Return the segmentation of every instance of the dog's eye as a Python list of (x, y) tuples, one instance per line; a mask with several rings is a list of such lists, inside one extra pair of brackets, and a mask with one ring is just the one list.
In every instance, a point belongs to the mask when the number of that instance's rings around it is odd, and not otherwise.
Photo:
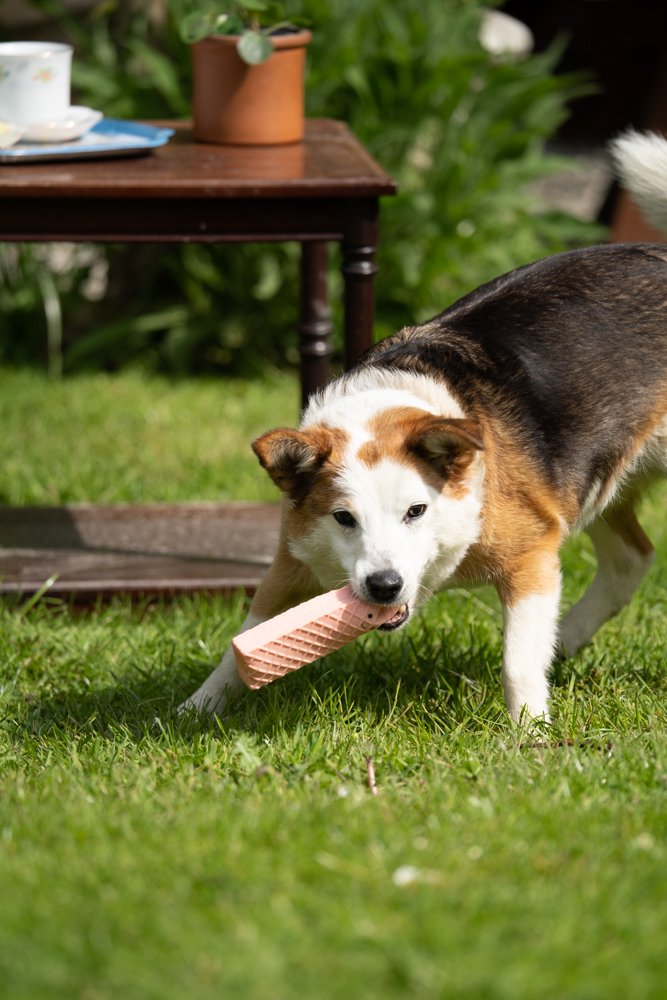
[(419, 503), (410, 506), (406, 513), (406, 520), (413, 520), (417, 519), (423, 515), (427, 509), (427, 505), (423, 503)]
[(341, 525), (345, 527), (351, 528), (355, 527), (357, 522), (351, 513), (345, 510), (338, 510), (333, 512), (334, 519)]

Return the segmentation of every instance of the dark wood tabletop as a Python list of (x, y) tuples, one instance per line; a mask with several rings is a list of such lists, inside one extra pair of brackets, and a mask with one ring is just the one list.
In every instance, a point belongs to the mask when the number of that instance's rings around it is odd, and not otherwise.
[(253, 147), (217, 145), (193, 141), (191, 126), (181, 122), (151, 123), (174, 128), (174, 134), (167, 144), (144, 155), (94, 160), (74, 160), (54, 162), (9, 161), (0, 165), (0, 197), (28, 198), (32, 199), (56, 195), (63, 198), (161, 198), (300, 198), (321, 195), (328, 197), (375, 197), (395, 193), (396, 185), (362, 146), (343, 122), (326, 119), (311, 119), (307, 121), (304, 142), (279, 146)]

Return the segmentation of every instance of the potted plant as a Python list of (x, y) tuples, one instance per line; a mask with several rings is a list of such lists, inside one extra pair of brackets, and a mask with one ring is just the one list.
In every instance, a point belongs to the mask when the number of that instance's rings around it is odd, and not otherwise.
[[(304, 136), (304, 80), (306, 47), (311, 40), (311, 33), (281, 19), (276, 4), (261, 0), (221, 0), (213, 6), (191, 12), (181, 21), (181, 38), (191, 45), (193, 78), (193, 121), (195, 138), (202, 141), (246, 145), (268, 145), (299, 142)], [(270, 26), (262, 24), (273, 16)]]

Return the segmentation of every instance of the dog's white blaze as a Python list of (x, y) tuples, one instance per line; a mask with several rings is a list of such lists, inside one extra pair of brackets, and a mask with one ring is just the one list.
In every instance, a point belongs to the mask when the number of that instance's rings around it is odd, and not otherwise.
[(431, 413), (451, 418), (463, 418), (465, 413), (446, 385), (419, 374), (394, 370), (381, 371), (373, 368), (359, 370), (344, 377), (344, 388), (341, 392), (341, 383), (334, 382), (312, 396), (302, 418), (301, 427), (322, 423), (346, 429), (362, 426), (378, 412), (393, 406), (407, 406), (419, 408)]
[[(335, 586), (349, 581), (359, 596), (366, 597), (365, 580), (371, 573), (392, 569), (403, 579), (403, 587), (396, 603), (419, 604), (451, 576), (480, 531), (481, 490), (474, 475), (475, 487), (458, 498), (439, 491), (421, 477), (414, 467), (387, 459), (370, 467), (349, 454), (335, 483), (341, 499), (339, 506), (352, 514), (358, 524), (353, 528), (342, 527), (331, 515), (320, 518), (311, 531), (290, 546), (291, 554), (309, 564), (324, 586)], [(414, 504), (426, 504), (426, 511), (419, 518), (409, 518), (406, 513)]]

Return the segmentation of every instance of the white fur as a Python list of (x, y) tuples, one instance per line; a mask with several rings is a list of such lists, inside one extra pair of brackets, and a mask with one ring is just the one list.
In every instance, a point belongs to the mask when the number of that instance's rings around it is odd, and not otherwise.
[(548, 702), (549, 690), (548, 673), (556, 641), (560, 594), (560, 587), (549, 593), (531, 595), (504, 609), (503, 683), (507, 707), (511, 717), (517, 722), (521, 720), (524, 714), (531, 718), (549, 719)]
[[(237, 672), (234, 650), (231, 645), (227, 649), (218, 667), (212, 672), (195, 692), (179, 706), (179, 713), (194, 711), (202, 714), (206, 713), (211, 714), (221, 713), (229, 700), (239, 694), (245, 687)], [(260, 623), (262, 619), (249, 612), (239, 631), (243, 632)]]
[(648, 221), (663, 231), (667, 233), (667, 143), (661, 135), (647, 133), (640, 133), (629, 129), (610, 144), (610, 151), (616, 172), (623, 185), (637, 203)]
[(412, 406), (440, 416), (459, 419), (465, 416), (461, 406), (444, 384), (419, 374), (396, 370), (380, 370), (368, 367), (360, 369), (338, 381), (333, 382), (311, 397), (302, 417), (301, 428), (322, 422), (345, 429), (362, 426), (379, 410), (392, 406)]

